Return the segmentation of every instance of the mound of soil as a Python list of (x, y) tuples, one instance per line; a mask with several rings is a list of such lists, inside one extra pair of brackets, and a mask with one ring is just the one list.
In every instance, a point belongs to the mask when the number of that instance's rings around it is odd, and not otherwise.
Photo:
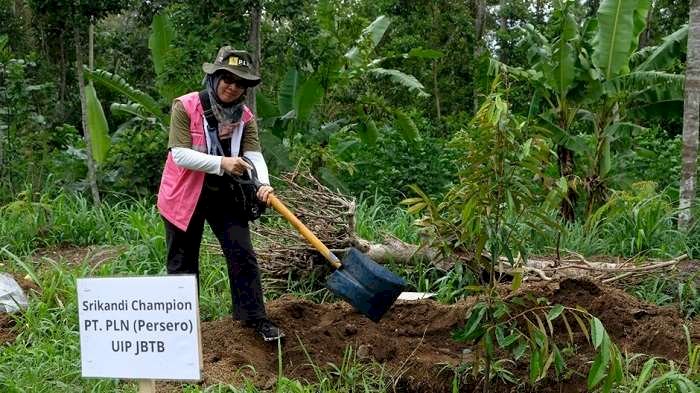
[[(285, 376), (310, 381), (316, 380), (313, 365), (325, 367), (330, 363), (340, 366), (347, 347), (352, 347), (357, 358), (369, 362), (375, 361), (384, 365), (387, 371), (398, 374), (405, 372), (406, 378), (413, 380), (413, 386), (421, 391), (436, 391), (437, 387), (449, 381), (449, 374), (441, 381), (436, 377), (438, 366), (459, 364), (464, 346), (450, 339), (451, 332), (463, 322), (471, 302), (463, 302), (452, 306), (441, 305), (431, 301), (397, 303), (378, 325), (357, 313), (346, 303), (318, 304), (291, 297), (284, 297), (268, 304), (268, 315), (283, 328), (287, 336), (282, 345), (282, 358)], [(244, 376), (253, 379), (260, 387), (271, 387), (278, 372), (277, 343), (264, 343), (249, 330), (230, 320), (222, 320), (202, 324), (205, 383), (220, 382), (231, 382)]]
[(700, 340), (700, 324), (697, 320), (689, 323), (683, 320), (676, 309), (672, 307), (659, 307), (642, 301), (619, 289), (601, 285), (593, 281), (585, 279), (568, 279), (557, 283), (524, 289), (535, 295), (545, 297), (553, 304), (562, 304), (568, 306), (580, 306), (600, 319), (611, 337), (623, 352), (642, 353), (658, 356), (671, 360), (682, 361), (687, 354), (684, 332), (682, 327), (683, 323), (687, 323), (691, 332), (691, 338), (695, 341)]
[[(414, 392), (451, 392), (452, 373), (446, 365), (455, 366), (471, 357), (468, 344), (453, 342), (451, 333), (463, 324), (469, 308), (476, 299), (466, 300), (454, 305), (442, 305), (430, 300), (397, 303), (379, 323), (373, 323), (354, 311), (346, 303), (318, 304), (291, 297), (283, 297), (268, 304), (268, 315), (283, 328), (287, 335), (282, 345), (282, 360), (285, 376), (312, 382), (316, 380), (313, 365), (327, 368), (329, 363), (340, 365), (347, 347), (351, 347), (358, 359), (366, 363), (378, 362), (395, 382), (397, 391)], [(538, 296), (547, 296), (551, 302), (571, 306), (580, 305), (601, 319), (613, 340), (625, 351), (650, 354), (682, 362), (686, 346), (681, 325), (684, 321), (674, 310), (646, 304), (615, 288), (601, 286), (589, 280), (569, 279), (561, 282), (529, 286), (522, 291)], [(203, 323), (202, 329), (204, 362), (203, 385), (219, 383), (240, 383), (243, 378), (248, 378), (263, 389), (273, 387), (278, 371), (277, 343), (266, 343), (231, 319)], [(584, 373), (563, 384), (541, 387), (542, 391), (585, 392), (585, 368)], [(691, 327), (695, 341), (700, 339), (700, 325), (696, 321)], [(177, 390), (176, 384), (160, 386), (173, 392)], [(511, 391), (513, 387), (501, 386), (503, 392)], [(574, 362), (584, 366), (587, 358)], [(563, 329), (559, 329), (563, 337), (568, 333)]]

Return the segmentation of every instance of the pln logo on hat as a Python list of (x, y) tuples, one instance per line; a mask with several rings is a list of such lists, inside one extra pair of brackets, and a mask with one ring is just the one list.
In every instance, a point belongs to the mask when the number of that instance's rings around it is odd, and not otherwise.
[(228, 60), (228, 64), (230, 65), (237, 66), (242, 66), (249, 67), (249, 62), (244, 59), (242, 59), (236, 56), (230, 56)]
[(221, 70), (230, 72), (242, 79), (248, 81), (250, 86), (254, 86), (260, 83), (260, 77), (252, 70), (252, 58), (248, 52), (234, 49), (229, 46), (225, 46), (220, 48), (213, 63), (204, 63), (202, 67), (203, 71), (209, 75)]

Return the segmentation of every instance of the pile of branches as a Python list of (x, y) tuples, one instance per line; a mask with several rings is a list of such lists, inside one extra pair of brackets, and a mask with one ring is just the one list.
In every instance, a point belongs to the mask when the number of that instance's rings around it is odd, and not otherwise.
[[(650, 275), (666, 274), (671, 271), (677, 270), (679, 264), (688, 259), (688, 254), (683, 254), (672, 259), (663, 261), (651, 261), (637, 262), (634, 257), (623, 261), (596, 262), (587, 260), (584, 256), (570, 250), (566, 258), (545, 260), (535, 259), (529, 259), (523, 266), (525, 272), (534, 276), (533, 278), (547, 281), (569, 277), (579, 277), (584, 276), (605, 283), (612, 283), (620, 281), (629, 283), (640, 281)], [(506, 271), (512, 267), (505, 258), (501, 258), (501, 269)]]
[[(358, 240), (355, 234), (355, 220), (356, 204), (354, 200), (328, 188), (308, 173), (285, 173), (279, 180), (285, 185), (275, 194), (329, 249), (342, 254), (342, 251), (357, 244)], [(256, 225), (252, 232), (257, 245), (256, 250), (261, 270), (268, 280), (286, 282), (289, 277), (296, 278), (306, 277), (310, 274), (324, 274), (327, 265), (324, 260), (292, 226), (281, 218), (277, 223), (275, 217), (280, 217), (275, 211), (268, 211), (266, 221)]]

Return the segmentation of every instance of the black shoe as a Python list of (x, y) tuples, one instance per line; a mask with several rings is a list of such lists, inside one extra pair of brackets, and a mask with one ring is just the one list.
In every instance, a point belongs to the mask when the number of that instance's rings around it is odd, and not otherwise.
[(273, 341), (285, 337), (284, 333), (273, 323), (267, 318), (263, 318), (261, 319), (253, 320), (244, 322), (244, 326), (252, 328), (259, 334), (263, 337), (264, 341)]

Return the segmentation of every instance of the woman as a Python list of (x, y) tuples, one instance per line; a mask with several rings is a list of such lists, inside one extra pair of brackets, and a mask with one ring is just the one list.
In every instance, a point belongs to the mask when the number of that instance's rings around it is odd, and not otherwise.
[(224, 173), (239, 175), (251, 168), (240, 153), (252, 162), (263, 185), (258, 189), (257, 197), (266, 203), (273, 190), (269, 183), (268, 169), (261, 153), (255, 116), (243, 103), (246, 89), (260, 83), (260, 78), (250, 69), (251, 59), (249, 54), (227, 46), (220, 49), (214, 63), (205, 63), (202, 68), (206, 74), (206, 89), (201, 92), (193, 92), (175, 99), (172, 108), (167, 158), (160, 186), (157, 205), (165, 223), (167, 250), (167, 270), (169, 274), (199, 274), (199, 252), (205, 220), (209, 224), (220, 243), (227, 262), (233, 309), (233, 318), (252, 328), (268, 341), (284, 337), (283, 333), (266, 316), (259, 270), (251, 242), (247, 219), (229, 186), (231, 178)]

